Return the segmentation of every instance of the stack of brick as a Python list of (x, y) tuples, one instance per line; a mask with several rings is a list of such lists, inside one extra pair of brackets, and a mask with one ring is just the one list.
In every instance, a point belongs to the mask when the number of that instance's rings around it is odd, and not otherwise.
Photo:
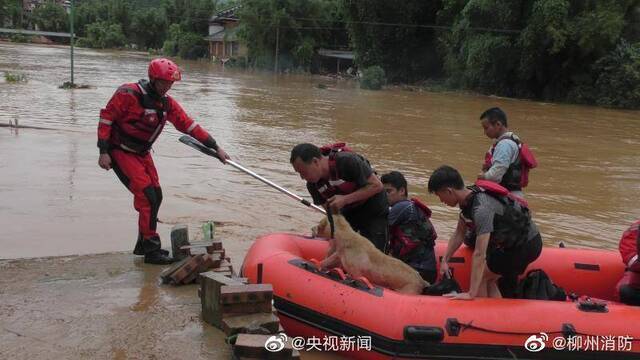
[[(270, 338), (282, 336), (283, 332), (279, 320), (274, 314), (272, 306), (273, 290), (271, 284), (247, 284), (245, 279), (234, 279), (216, 272), (212, 271), (200, 274), (200, 292), (203, 320), (225, 332), (226, 336), (235, 339), (233, 347), (234, 356), (238, 359), (294, 359), (299, 358), (298, 352), (293, 350), (289, 341), (283, 342), (283, 347), (280, 351), (274, 352), (267, 351), (265, 345)], [(276, 342), (284, 338), (274, 338)]]
[[(198, 280), (198, 274), (204, 272), (211, 270), (230, 277), (234, 274), (230, 259), (226, 254), (221, 241), (213, 241), (213, 231), (205, 231), (205, 239), (196, 243), (189, 243), (188, 228), (184, 225), (177, 225), (172, 229), (171, 234), (173, 257), (178, 261), (162, 271), (160, 276), (163, 283), (168, 284), (179, 285), (190, 284)], [(204, 224), (211, 226), (212, 222)]]

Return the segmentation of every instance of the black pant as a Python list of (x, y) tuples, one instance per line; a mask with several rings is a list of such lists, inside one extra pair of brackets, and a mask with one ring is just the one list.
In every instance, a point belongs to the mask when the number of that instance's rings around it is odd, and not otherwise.
[(517, 287), (518, 276), (524, 273), (528, 265), (534, 261), (540, 256), (543, 246), (540, 234), (529, 240), (520, 246), (511, 249), (493, 248), (490, 243), (487, 253), (487, 267), (494, 273), (502, 275), (498, 282), (498, 286), (503, 297), (508, 298), (515, 298), (515, 291)]
[(620, 286), (620, 301), (625, 304), (630, 305), (640, 306), (640, 289), (635, 288), (628, 285)]
[(385, 253), (388, 253), (389, 232), (388, 234), (388, 222), (387, 213), (383, 216), (364, 218), (353, 216), (347, 216), (346, 218), (353, 229), (372, 242), (376, 248)]

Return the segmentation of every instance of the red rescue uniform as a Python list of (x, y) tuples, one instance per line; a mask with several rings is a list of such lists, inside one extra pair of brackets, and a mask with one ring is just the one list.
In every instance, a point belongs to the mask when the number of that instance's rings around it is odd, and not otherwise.
[(168, 95), (161, 97), (156, 95), (149, 82), (142, 80), (137, 83), (128, 83), (119, 87), (104, 109), (101, 109), (98, 127), (98, 145), (101, 154), (107, 153), (111, 156), (112, 166), (119, 179), (134, 194), (134, 208), (139, 212), (139, 232), (143, 240), (158, 236), (156, 231), (158, 211), (162, 200), (162, 193), (156, 169), (149, 151), (163, 129), (167, 121), (173, 124), (176, 129), (195, 138), (202, 143), (213, 141), (209, 134), (187, 115), (178, 102)]

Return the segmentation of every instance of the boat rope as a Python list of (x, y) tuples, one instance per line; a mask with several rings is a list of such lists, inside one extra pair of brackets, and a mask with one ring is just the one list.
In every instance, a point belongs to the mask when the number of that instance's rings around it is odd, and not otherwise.
[[(522, 332), (508, 331), (489, 329), (473, 325), (473, 321), (468, 323), (464, 323), (458, 322), (461, 327), (461, 332), (467, 329), (471, 329), (484, 332), (496, 334), (509, 335), (521, 335), (528, 336), (532, 334), (531, 332)], [(599, 335), (586, 333), (575, 331), (577, 332), (572, 333), (573, 336), (579, 335), (581, 336), (594, 337), (603, 336)], [(549, 335), (552, 334), (560, 334), (565, 335), (565, 332), (561, 330), (559, 331), (541, 331), (539, 332), (543, 332)], [(640, 342), (640, 338), (633, 338), (629, 341), (636, 342)]]

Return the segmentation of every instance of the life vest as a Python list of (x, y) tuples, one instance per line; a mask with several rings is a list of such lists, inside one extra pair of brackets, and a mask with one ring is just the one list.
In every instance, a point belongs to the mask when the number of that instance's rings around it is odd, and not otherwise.
[(122, 122), (114, 123), (111, 141), (117, 146), (127, 151), (142, 154), (148, 152), (166, 124), (168, 108), (168, 98), (165, 96), (159, 99), (152, 97), (149, 93), (151, 89), (148, 81), (144, 80), (140, 80), (137, 84), (124, 84), (116, 91), (131, 94), (137, 98), (140, 108), (129, 108), (125, 114)]
[(493, 154), (498, 143), (503, 140), (509, 139), (513, 141), (517, 144), (519, 151), (516, 161), (510, 164), (500, 183), (502, 185), (510, 191), (520, 190), (528, 185), (529, 170), (538, 166), (537, 161), (533, 153), (530, 149), (527, 144), (523, 143), (517, 135), (510, 133), (510, 135), (501, 137), (492, 145), (485, 155), (485, 160), (483, 166), (485, 171), (491, 167), (492, 165)]
[[(482, 193), (486, 193), (504, 205), (504, 210), (502, 215), (495, 214), (494, 219), (494, 228), (490, 238), (491, 245), (506, 249), (519, 246), (528, 240), (528, 234), (531, 221), (528, 205), (526, 200), (513, 194), (500, 184), (486, 180), (477, 180), (475, 185), (468, 187), (472, 192), (469, 196), (464, 207), (461, 207), (460, 217), (464, 222), (468, 231), (474, 234), (476, 229), (473, 219), (472, 213), (475, 203), (477, 194)], [(470, 246), (475, 246), (475, 239), (469, 239), (471, 243), (466, 244)]]
[(618, 290), (622, 285), (629, 285), (640, 290), (640, 261), (638, 255), (638, 240), (640, 236), (640, 220), (636, 220), (622, 235), (619, 245), (619, 250), (621, 254), (622, 260), (626, 267), (626, 271), (623, 277), (617, 285)]
[(410, 260), (422, 258), (424, 253), (430, 248), (434, 248), (437, 235), (435, 229), (430, 221), (431, 211), (428, 207), (417, 198), (411, 198), (410, 200), (415, 208), (419, 213), (413, 220), (403, 224), (397, 224), (390, 227), (390, 236), (391, 254), (395, 257), (406, 262)]
[[(345, 195), (355, 192), (358, 188), (356, 183), (342, 179), (338, 171), (336, 160), (337, 154), (341, 152), (354, 152), (344, 143), (336, 143), (323, 146), (320, 148), (321, 154), (328, 157), (330, 177), (327, 181), (323, 179), (316, 183), (315, 185), (320, 194), (323, 198), (328, 199), (335, 195)], [(370, 163), (365, 158), (358, 154), (353, 153), (362, 158), (365, 162)]]

